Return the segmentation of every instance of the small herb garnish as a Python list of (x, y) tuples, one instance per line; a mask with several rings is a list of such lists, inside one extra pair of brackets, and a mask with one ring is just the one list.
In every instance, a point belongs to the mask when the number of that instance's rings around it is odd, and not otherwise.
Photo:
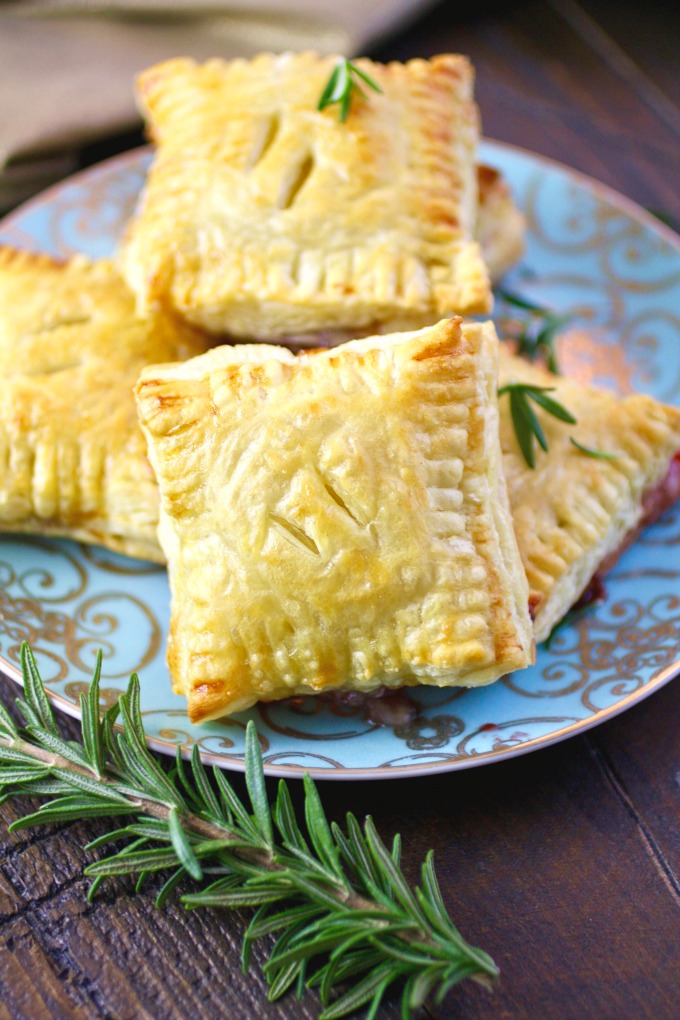
[(506, 304), (526, 312), (530, 313), (514, 332), (510, 325), (506, 331), (507, 337), (515, 342), (517, 349), (517, 354), (532, 362), (539, 358), (544, 359), (547, 368), (555, 374), (559, 374), (556, 346), (557, 335), (570, 322), (570, 316), (555, 313), (520, 296), (500, 289), (498, 295)]
[(10, 831), (46, 823), (98, 817), (136, 816), (134, 821), (91, 842), (88, 850), (130, 839), (122, 849), (84, 869), (94, 880), (89, 892), (90, 899), (107, 876), (138, 875), (137, 889), (151, 872), (174, 869), (157, 896), (158, 907), (189, 876), (204, 886), (180, 898), (186, 907), (257, 908), (245, 934), (242, 956), (244, 971), (249, 967), (252, 943), (267, 934), (278, 936), (264, 969), (272, 1002), (294, 986), (300, 996), (305, 988), (317, 987), (325, 1007), (318, 1020), (335, 1020), (368, 1005), (368, 1016), (374, 1017), (388, 988), (396, 981), (403, 983), (402, 1017), (406, 1020), (433, 993), (439, 1003), (449, 989), (466, 977), (491, 987), (499, 972), (489, 955), (465, 942), (448, 917), (436, 879), (431, 851), (421, 867), (422, 885), (412, 891), (400, 870), (400, 836), (387, 849), (368, 816), (362, 827), (352, 813), (347, 815), (347, 833), (328, 821), (311, 777), (304, 776), (304, 830), (298, 825), (288, 787), (281, 780), (274, 805), (269, 804), (255, 723), (249, 721), (245, 741), (245, 781), (250, 804), (244, 804), (218, 767), (209, 776), (194, 744), (190, 767), (183, 763), (179, 747), (174, 769), (168, 774), (147, 748), (140, 709), (138, 678), (132, 675), (127, 692), (100, 718), (99, 700), (100, 656), (87, 695), (81, 694), (82, 744), (61, 738), (31, 650), (24, 644), (21, 651), (24, 697), (16, 702), (25, 727), (18, 727), (0, 703), (0, 803), (17, 796), (51, 797), (39, 810), (12, 823)]
[(331, 74), (318, 103), (318, 110), (322, 110), (331, 105), (339, 104), (340, 110), (340, 120), (344, 123), (347, 119), (354, 91), (365, 97), (365, 93), (356, 79), (358, 78), (375, 91), (381, 94), (382, 90), (378, 84), (355, 64), (343, 57), (336, 65)]
[(499, 397), (507, 393), (509, 395), (511, 418), (519, 446), (526, 462), (530, 468), (535, 468), (535, 456), (534, 439), (547, 452), (548, 446), (544, 431), (530, 401), (535, 403), (552, 416), (568, 424), (576, 424), (576, 419), (563, 405), (546, 394), (554, 391), (555, 387), (546, 387), (518, 382), (505, 384), (498, 391)]
[(581, 452), (590, 457), (600, 459), (615, 459), (624, 455), (620, 452), (609, 452), (591, 448), (581, 443), (573, 437), (570, 437), (570, 442)]

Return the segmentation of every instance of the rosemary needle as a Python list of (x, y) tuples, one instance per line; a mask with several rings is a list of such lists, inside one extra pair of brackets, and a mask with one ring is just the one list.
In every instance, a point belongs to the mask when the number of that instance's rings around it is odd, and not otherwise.
[(568, 424), (576, 424), (576, 418), (559, 401), (547, 395), (554, 391), (556, 387), (547, 387), (518, 382), (503, 385), (498, 391), (498, 396), (509, 395), (511, 417), (517, 441), (523, 456), (529, 467), (535, 468), (535, 440), (546, 453), (548, 449), (547, 440), (539, 419), (531, 403), (535, 403), (553, 417)]
[(589, 447), (581, 443), (573, 437), (570, 437), (570, 441), (579, 451), (592, 458), (609, 460), (618, 458), (624, 455), (620, 452), (612, 452), (604, 451)]
[(538, 358), (544, 359), (547, 368), (554, 374), (560, 374), (557, 355), (556, 344), (558, 335), (570, 321), (570, 316), (556, 313), (521, 296), (504, 290), (499, 290), (498, 295), (505, 304), (526, 313), (518, 328), (510, 331), (508, 335), (516, 343), (516, 353), (532, 363)]

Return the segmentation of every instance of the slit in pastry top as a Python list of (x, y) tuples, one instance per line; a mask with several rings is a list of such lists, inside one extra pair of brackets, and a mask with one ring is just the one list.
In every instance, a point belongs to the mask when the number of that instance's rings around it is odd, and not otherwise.
[[(421, 327), (452, 313), (469, 314), (490, 311), (492, 300), (488, 274), (475, 233), (478, 228), (490, 237), (497, 266), (512, 257), (487, 216), (478, 222), (478, 174), (475, 162), (480, 123), (473, 95), (473, 71), (465, 56), (446, 55), (385, 65), (359, 59), (360, 67), (378, 83), (382, 92), (352, 102), (347, 122), (341, 123), (334, 109), (317, 110), (318, 101), (338, 57), (288, 53), (235, 61), (174, 59), (148, 69), (138, 78), (138, 100), (157, 150), (123, 257), (125, 275), (143, 312), (162, 304), (194, 324), (224, 338), (272, 340), (324, 330), (393, 330), (397, 322)], [(512, 225), (498, 184), (484, 189), (503, 221)]]

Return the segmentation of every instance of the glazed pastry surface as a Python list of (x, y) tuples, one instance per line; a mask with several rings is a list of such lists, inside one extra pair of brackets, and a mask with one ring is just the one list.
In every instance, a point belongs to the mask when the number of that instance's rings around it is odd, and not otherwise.
[(491, 323), (462, 325), (452, 319), (414, 333), (369, 338), (329, 351), (295, 358), (288, 350), (271, 346), (245, 349), (222, 346), (183, 365), (145, 369), (137, 388), (139, 412), (161, 491), (161, 540), (168, 559), (172, 594), (172, 611), (168, 661), (175, 689), (187, 695), (190, 718), (200, 721), (246, 708), (255, 702), (334, 689), (363, 690), (414, 683), (478, 685), (528, 664), (533, 653), (527, 586), (511, 524), (501, 470), (496, 391), (497, 341)]
[[(664, 479), (673, 456), (680, 450), (680, 411), (641, 394), (622, 397), (565, 377), (554, 375), (502, 350), (500, 360), (500, 384), (516, 381), (555, 388), (552, 395), (578, 419), (573, 427), (537, 410), (549, 444), (549, 452), (538, 451), (535, 470), (528, 467), (517, 444), (507, 397), (500, 397), (501, 438), (503, 461), (515, 531), (530, 587), (536, 640), (541, 642), (578, 599), (602, 563), (616, 551), (642, 518), (644, 497)], [(591, 449), (622, 455), (612, 459), (590, 458), (572, 445), (570, 436)]]
[(133, 224), (124, 259), (126, 277), (144, 310), (161, 302), (210, 332), (251, 340), (268, 340), (321, 329), (432, 324), (444, 314), (487, 312), (492, 304), (489, 282), (475, 234), (477, 210), (476, 150), (479, 117), (473, 99), (473, 73), (467, 58), (450, 55), (383, 66), (364, 59), (356, 62), (383, 90), (353, 97), (347, 122), (341, 123), (336, 106), (319, 111), (316, 105), (339, 58), (287, 53), (226, 62), (215, 59), (200, 65), (188, 59), (175, 59), (148, 69), (138, 80), (138, 99), (157, 147), (138, 220)]
[(0, 530), (64, 536), (103, 545), (125, 554), (158, 561), (163, 559), (157, 540), (158, 494), (137, 417), (132, 389), (141, 368), (151, 363), (189, 357), (205, 350), (206, 342), (190, 329), (159, 313), (142, 322), (135, 317), (134, 298), (110, 262), (90, 262), (79, 256), (64, 264), (42, 255), (2, 248), (0, 252), (0, 369), (4, 381), (0, 393)]

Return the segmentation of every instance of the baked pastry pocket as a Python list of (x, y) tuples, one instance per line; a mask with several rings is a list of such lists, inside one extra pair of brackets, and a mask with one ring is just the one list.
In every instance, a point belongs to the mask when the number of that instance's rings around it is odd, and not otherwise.
[(0, 250), (0, 361), (3, 383), (0, 393), (0, 530), (64, 536), (106, 546), (117, 552), (163, 562), (157, 539), (158, 492), (137, 418), (133, 390), (140, 369), (151, 363), (196, 355), (207, 349), (204, 338), (160, 311), (143, 320), (136, 319), (134, 298), (111, 263), (75, 258), (64, 264), (43, 255), (4, 248)]
[[(577, 420), (575, 425), (567, 424), (537, 410), (548, 445), (548, 452), (537, 451), (535, 469), (529, 468), (518, 446), (507, 397), (501, 397), (501, 438), (504, 468), (515, 531), (529, 582), (536, 640), (543, 641), (568, 610), (577, 602), (595, 575), (605, 573), (644, 526), (680, 497), (680, 410), (640, 394), (622, 397), (566, 377), (554, 375), (502, 349), (500, 360), (500, 380), (503, 385), (513, 381), (554, 388), (552, 394)], [(577, 447), (572, 440), (596, 454), (590, 455)]]
[[(501, 467), (496, 390), (497, 340), (492, 326), (450, 320), (420, 331), (355, 341), (323, 353), (296, 357), (284, 348), (218, 348), (183, 365), (151, 367), (142, 373), (137, 388), (139, 414), (161, 491), (161, 541), (168, 559), (172, 601), (168, 660), (174, 688), (187, 696), (190, 719), (203, 720), (244, 709), (256, 702), (337, 689), (370, 691), (384, 684), (482, 685), (529, 663), (533, 650), (526, 581), (511, 524)], [(233, 362), (252, 355), (250, 363)]]
[(357, 63), (383, 91), (354, 92), (346, 123), (340, 120), (337, 108), (316, 109), (338, 58), (289, 53), (228, 62), (213, 60), (201, 65), (179, 58), (148, 69), (138, 80), (139, 103), (158, 148), (124, 256), (125, 274), (144, 311), (160, 303), (173, 307), (188, 320), (216, 334), (267, 340), (337, 328), (361, 329), (398, 322), (421, 326), (437, 321), (444, 314), (486, 312), (492, 306), (489, 282), (475, 234), (478, 188), (475, 161), (479, 118), (473, 99), (473, 74), (467, 58), (449, 55), (384, 65), (361, 59)]

